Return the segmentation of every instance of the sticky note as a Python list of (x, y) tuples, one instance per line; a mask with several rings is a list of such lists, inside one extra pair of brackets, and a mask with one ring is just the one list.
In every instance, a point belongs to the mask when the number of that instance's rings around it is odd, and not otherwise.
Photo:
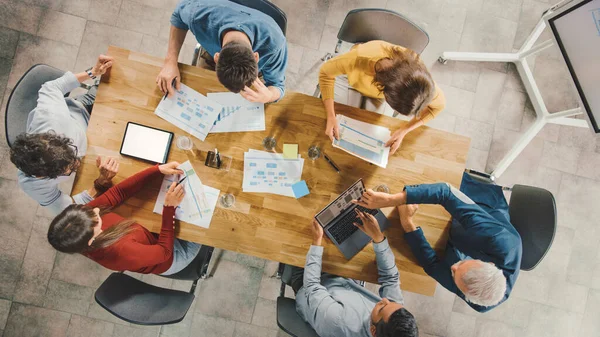
[(283, 155), (285, 159), (297, 159), (298, 155), (298, 144), (284, 144), (283, 147)]
[(295, 197), (298, 199), (309, 194), (309, 191), (305, 181), (303, 180), (296, 183), (291, 186)]

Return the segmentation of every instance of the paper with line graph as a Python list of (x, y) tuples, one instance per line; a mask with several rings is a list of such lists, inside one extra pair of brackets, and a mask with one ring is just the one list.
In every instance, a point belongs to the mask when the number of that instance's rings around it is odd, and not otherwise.
[(211, 133), (235, 132), (258, 131), (265, 131), (265, 121), (264, 104), (250, 102), (245, 99), (239, 94), (228, 92), (221, 92), (219, 93), (208, 93), (207, 97), (223, 106), (210, 132)]
[(391, 133), (389, 129), (384, 127), (359, 121), (343, 115), (337, 115), (337, 119), (340, 131), (339, 140), (334, 140), (332, 145), (375, 165), (385, 168), (388, 162), (390, 148), (384, 145), (391, 138)]
[[(185, 190), (185, 196), (181, 203), (175, 210), (175, 218), (201, 227), (208, 228), (212, 218), (220, 192), (219, 190), (202, 184), (202, 183), (189, 161), (187, 161), (177, 167), (182, 170), (187, 177), (183, 183)], [(184, 176), (169, 175), (164, 177), (153, 211), (158, 214), (162, 214), (163, 206), (166, 193), (173, 182), (181, 180)]]
[(176, 91), (173, 97), (161, 100), (155, 111), (156, 115), (168, 121), (188, 133), (204, 141), (223, 107), (218, 103), (213, 101), (196, 91), (182, 83), (181, 84), (180, 90)]

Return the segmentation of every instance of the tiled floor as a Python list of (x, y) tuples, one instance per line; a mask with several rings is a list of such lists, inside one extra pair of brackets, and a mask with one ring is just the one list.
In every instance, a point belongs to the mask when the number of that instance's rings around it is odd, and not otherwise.
[[(228, 252), (214, 256), (220, 261), (213, 278), (201, 282), (196, 301), (183, 323), (162, 327), (133, 326), (111, 316), (93, 301), (93, 292), (110, 272), (82, 257), (57, 253), (46, 243), (45, 236), (49, 216), (17, 188), (14, 169), (8, 159), (6, 146), (2, 140), (0, 149), (0, 333), (7, 337), (54, 336), (208, 336), (282, 336), (275, 323), (275, 303), (279, 282), (273, 278), (277, 263)], [(386, 7), (400, 12), (425, 26), (432, 41), (422, 56), (448, 99), (447, 109), (430, 125), (472, 137), (468, 167), (491, 171), (535, 116), (514, 68), (504, 64), (450, 63), (444, 66), (435, 62), (441, 51), (448, 50), (500, 52), (519, 48), (541, 14), (554, 1), (516, 0), (274, 0), (288, 15), (289, 64), (287, 82), (289, 89), (312, 94), (322, 54), (333, 50), (337, 31), (349, 9), (360, 7)], [(549, 124), (531, 143), (500, 179), (503, 184), (522, 183), (545, 187), (556, 195), (560, 226), (552, 249), (541, 265), (532, 272), (522, 272), (509, 301), (487, 314), (478, 314), (440, 287), (433, 298), (405, 292), (407, 308), (416, 315), (423, 336), (473, 337), (512, 336), (600, 336), (600, 231), (598, 227), (600, 191), (600, 150), (595, 137), (582, 129)], [(0, 100), (6, 101), (11, 89), (23, 73), (34, 63), (45, 63), (67, 70), (84, 70), (111, 44), (163, 57), (167, 48), (169, 16), (177, 0), (0, 0)], [(550, 49), (536, 57), (534, 72), (550, 110), (558, 111), (575, 105), (565, 80), (565, 67), (558, 61), (556, 49)], [(146, 282), (184, 290), (190, 283), (143, 275)], [(190, 63), (194, 40), (189, 33), (181, 57), (182, 62)]]

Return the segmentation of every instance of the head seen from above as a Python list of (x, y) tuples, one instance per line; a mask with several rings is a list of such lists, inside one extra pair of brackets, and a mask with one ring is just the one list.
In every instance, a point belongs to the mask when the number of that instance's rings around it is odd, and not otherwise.
[(111, 227), (104, 231), (101, 228), (102, 224), (101, 213), (100, 209), (78, 204), (72, 204), (55, 217), (51, 223), (47, 235), (49, 243), (58, 251), (66, 253), (82, 253), (87, 251), (110, 246), (132, 230), (131, 225), (134, 221), (123, 221)]
[(17, 168), (28, 176), (53, 179), (59, 176), (69, 175), (77, 170), (80, 164), (76, 147), (71, 139), (57, 134), (52, 131), (36, 134), (28, 134), (24, 133), (18, 136), (12, 145), (10, 152), (10, 160)]
[(425, 65), (421, 60), (418, 54), (409, 49), (400, 49), (395, 47), (387, 48), (387, 55), (389, 56), (378, 61), (375, 66), (375, 74), (373, 82), (384, 95), (386, 101), (395, 111), (406, 116), (413, 116), (420, 117), (420, 113), (432, 101), (435, 91), (435, 85), (431, 75)]
[(418, 328), (414, 316), (400, 304), (395, 302), (390, 301), (386, 298), (384, 298), (376, 304), (371, 313), (371, 325), (370, 329), (371, 333), (374, 337), (418, 337)]
[(230, 92), (238, 93), (246, 87), (251, 87), (253, 83), (258, 77), (258, 53), (253, 52), (250, 44), (234, 41), (224, 44), (220, 52), (215, 54), (214, 58), (216, 65), (216, 74), (220, 83), (224, 85)]
[(504, 298), (506, 291), (506, 279), (501, 270), (491, 263), (487, 263), (480, 260), (464, 260), (451, 265), (451, 270), (455, 283), (464, 295), (466, 300), (471, 303), (482, 306), (492, 306), (497, 304)]

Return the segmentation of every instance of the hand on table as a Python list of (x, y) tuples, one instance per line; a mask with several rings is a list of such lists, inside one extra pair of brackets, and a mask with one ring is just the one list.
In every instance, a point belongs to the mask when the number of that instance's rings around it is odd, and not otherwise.
[(185, 173), (181, 170), (176, 168), (181, 164), (175, 161), (164, 164), (158, 166), (159, 170), (163, 175), (165, 175), (184, 174)]
[(313, 218), (311, 229), (312, 229), (313, 239), (312, 245), (319, 246), (322, 244), (323, 230), (322, 226), (314, 219)]
[(416, 226), (414, 224), (412, 220), (413, 217), (416, 213), (418, 209), (418, 205), (414, 204), (404, 205), (398, 206), (398, 209), (400, 217), (400, 221), (401, 225), (406, 233), (411, 232), (416, 230)]
[(335, 116), (328, 116), (327, 119), (327, 123), (325, 133), (330, 138), (333, 143), (334, 139), (338, 139), (339, 141), (339, 125)]
[(106, 55), (105, 55), (100, 54), (98, 58), (96, 64), (92, 67), (91, 71), (94, 76), (99, 76), (105, 74), (106, 72), (112, 65), (114, 58)]
[(271, 91), (263, 84), (261, 80), (257, 78), (253, 83), (253, 85), (256, 91), (246, 86), (240, 93), (242, 97), (251, 102), (255, 102), (266, 103), (270, 102), (273, 96)]
[(362, 225), (356, 222), (353, 224), (357, 227), (373, 240), (375, 243), (379, 243), (383, 241), (385, 237), (381, 231), (380, 227), (376, 218), (372, 215), (361, 211), (357, 208), (355, 208), (358, 217), (361, 221)]
[(169, 206), (176, 207), (180, 204), (184, 197), (185, 193), (183, 186), (185, 185), (181, 184), (177, 185), (177, 182), (173, 182), (170, 187), (165, 196), (164, 206), (169, 207)]
[(397, 202), (394, 199), (394, 195), (382, 192), (376, 192), (371, 189), (367, 189), (358, 200), (353, 200), (352, 202), (366, 208), (373, 209), (395, 206)]
[[(168, 97), (172, 97), (176, 90), (180, 90), (180, 73), (177, 62), (166, 62), (157, 77), (156, 80), (157, 85), (163, 93), (168, 93)], [(174, 87), (172, 86), (173, 80), (175, 80), (175, 84)]]
[(401, 145), (404, 137), (405, 137), (406, 133), (404, 129), (400, 129), (395, 131), (385, 145), (385, 147), (390, 147), (390, 155), (393, 155), (398, 149)]
[(99, 155), (96, 159), (96, 165), (100, 172), (98, 179), (98, 183), (101, 185), (110, 185), (112, 178), (114, 178), (118, 172), (119, 164), (118, 160), (112, 157), (107, 157), (103, 160)]

